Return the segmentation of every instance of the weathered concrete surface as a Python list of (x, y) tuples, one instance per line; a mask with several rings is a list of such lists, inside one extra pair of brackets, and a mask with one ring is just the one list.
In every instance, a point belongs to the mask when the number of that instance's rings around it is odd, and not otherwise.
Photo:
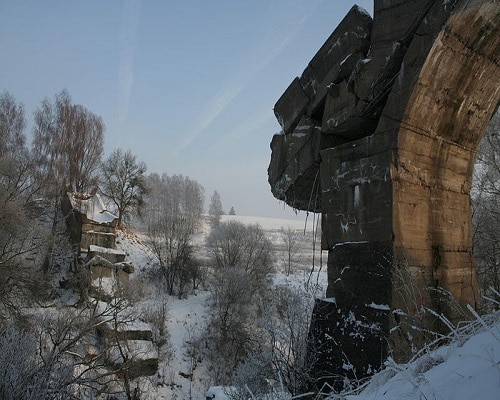
[(392, 241), (392, 206), (393, 202), (391, 176), (392, 155), (394, 140), (390, 136), (382, 135), (375, 135), (364, 138), (322, 151), (321, 179), (323, 208), (322, 209), (322, 249), (329, 250), (339, 244), (347, 242), (374, 241)]
[[(390, 351), (395, 358), (404, 359), (410, 355), (412, 346), (425, 339), (424, 329), (438, 329), (437, 321), (420, 311), (426, 307), (441, 312), (453, 321), (463, 317), (451, 303), (477, 305), (477, 286), (472, 251), (469, 195), (476, 148), (500, 100), (500, 3), (494, 0), (446, 1), (375, 0), (373, 26), (361, 10), (354, 8), (342, 23), (347, 33), (357, 31), (352, 24), (359, 22), (365, 39), (370, 41), (369, 49), (361, 39), (337, 57), (344, 62), (328, 64), (331, 70), (322, 70), (323, 90), (311, 90), (314, 86), (308, 66), (300, 79), (293, 81), (294, 89), (282, 96), (275, 111), (284, 132), (273, 138), (269, 178), (273, 194), (293, 207), (322, 213), (322, 248), (329, 251), (327, 305), (318, 302), (313, 319), (322, 322), (310, 329), (313, 340), (322, 335), (332, 336), (340, 349), (330, 351), (319, 364), (318, 376), (324, 372), (323, 367), (331, 365), (330, 374), (363, 376), (379, 365)], [(344, 336), (352, 318), (368, 328), (361, 334)], [(362, 348), (363, 356), (347, 360), (345, 354)], [(302, 130), (303, 121), (314, 121)], [(353, 365), (351, 370), (342, 369), (343, 365)], [(296, 101), (295, 93), (300, 93), (301, 102)], [(343, 34), (336, 28), (336, 38)], [(374, 323), (360, 321), (366, 317)]]
[[(298, 124), (292, 132), (286, 135), (274, 135), (271, 145), (273, 152), (278, 155), (272, 159), (268, 178), (274, 182), (272, 189), (275, 196), (286, 201), (293, 207), (301, 209), (306, 208), (320, 211), (320, 204), (314, 203), (318, 198), (317, 194), (319, 189), (319, 157), (321, 146), (321, 132), (318, 122), (304, 115)], [(312, 180), (313, 195), (309, 193)]]
[[(460, 4), (450, 17), (434, 42), (421, 69), (405, 108), (398, 133), (397, 159), (393, 167), (393, 193), (397, 196), (394, 208), (393, 228), (395, 233), (394, 247), (414, 271), (426, 265), (425, 284), (447, 289), (462, 306), (467, 303), (475, 305), (477, 301), (477, 286), (472, 250), (470, 206), (469, 196), (476, 149), (500, 98), (500, 72), (499, 68), (500, 48), (499, 32), (500, 6), (498, 2), (477, 1)], [(439, 305), (450, 319), (455, 320), (461, 316), (448, 305)], [(419, 219), (420, 225), (410, 224), (412, 215), (415, 222)], [(419, 213), (414, 210), (412, 204), (420, 206)], [(437, 300), (431, 297), (431, 304), (435, 304)]]
[(126, 255), (123, 251), (112, 248), (103, 247), (94, 245), (89, 245), (87, 253), (87, 260), (91, 259), (97, 255), (105, 259), (111, 263), (117, 263), (125, 261)]
[(275, 115), (282, 128), (282, 133), (274, 136), (271, 146), (274, 154), (269, 169), (269, 179), (273, 193), (279, 199), (285, 201), (293, 207), (299, 209), (320, 210), (319, 181), (319, 151), (345, 141), (342, 137), (325, 136), (320, 128), (323, 122), (324, 105), (331, 93), (337, 93), (339, 84), (345, 90), (345, 80), (349, 77), (359, 61), (365, 57), (370, 45), (371, 18), (363, 9), (354, 6), (316, 54), (299, 78), (294, 79), (274, 107)]
[[(87, 294), (102, 303), (119, 303), (125, 292), (134, 289), (130, 286), (129, 275), (135, 271), (133, 263), (126, 260), (126, 253), (116, 249), (116, 233), (117, 217), (107, 211), (99, 195), (95, 191), (91, 193), (67, 193), (63, 201), (62, 207), (70, 234), (70, 238), (80, 257), (80, 264), (88, 273), (89, 285)], [(88, 357), (99, 356), (103, 349), (105, 354), (103, 362), (109, 373), (114, 373), (120, 378), (133, 379), (142, 376), (153, 376), (158, 370), (158, 354), (153, 339), (153, 333), (150, 327), (146, 324), (136, 321), (129, 315), (114, 315), (114, 324), (103, 319), (96, 327), (96, 334), (101, 339), (98, 344), (104, 346), (99, 350), (90, 346), (87, 350)]]
[(68, 192), (64, 197), (61, 205), (66, 221), (67, 226), (70, 232), (70, 237), (73, 244), (77, 246), (79, 255), (81, 250), (86, 251), (90, 245), (93, 245), (110, 248), (115, 248), (116, 231), (117, 217), (107, 211), (101, 198), (96, 192), (88, 193)]
[(80, 249), (84, 252), (92, 245), (109, 248), (116, 248), (116, 240), (115, 227), (104, 225), (92, 223), (83, 223), (81, 226), (81, 232)]

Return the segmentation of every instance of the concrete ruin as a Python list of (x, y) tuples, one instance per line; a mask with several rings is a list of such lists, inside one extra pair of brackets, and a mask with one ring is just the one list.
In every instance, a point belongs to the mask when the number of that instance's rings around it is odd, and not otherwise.
[[(116, 248), (116, 237), (117, 217), (108, 211), (98, 193), (95, 191), (91, 193), (82, 193), (68, 192), (62, 203), (62, 207), (70, 234), (71, 241), (77, 250), (81, 262), (81, 266), (87, 270), (90, 279), (89, 296), (97, 300), (102, 307), (106, 308), (106, 303), (112, 303), (123, 294), (124, 290), (129, 289), (129, 275), (134, 272), (135, 268), (132, 262), (126, 260), (126, 254)], [(122, 318), (117, 316), (118, 320), (126, 321), (114, 325), (109, 321), (104, 320), (96, 328), (96, 332), (101, 339), (108, 352), (107, 358), (108, 362), (107, 367), (119, 375), (126, 371), (129, 379), (157, 374), (158, 368), (158, 353), (153, 341), (153, 334), (150, 326), (134, 319), (127, 315)]]
[(114, 296), (121, 286), (128, 284), (129, 276), (134, 270), (132, 263), (125, 261), (126, 255), (121, 251), (116, 249), (116, 235), (117, 217), (107, 210), (99, 194), (95, 191), (91, 193), (68, 192), (62, 203), (62, 207), (70, 234), (70, 239), (78, 254), (90, 274), (90, 295), (101, 300), (108, 300)]
[(78, 246), (79, 255), (83, 249), (85, 253), (91, 244), (92, 245), (109, 248), (116, 248), (115, 242), (117, 221), (117, 217), (107, 210), (99, 194), (95, 191), (91, 193), (67, 192), (62, 203), (62, 209), (65, 216), (67, 225), (70, 231), (70, 237), (73, 244)]
[(293, 208), (322, 213), (322, 249), (328, 251), (328, 286), (325, 299), (317, 301), (310, 333), (319, 357), (312, 371), (315, 376), (335, 384), (337, 376), (363, 377), (379, 368), (388, 355), (398, 360), (407, 359), (418, 340), (425, 340), (425, 329), (439, 329), (439, 319), (423, 310), (431, 309), (453, 321), (463, 318), (461, 311), (468, 304), (476, 307), (478, 299), (475, 267), (472, 253), (470, 199), (471, 180), (477, 146), (500, 100), (500, 2), (492, 0), (374, 0), (374, 19), (363, 9), (354, 6), (312, 59), (299, 78), (295, 78), (276, 103), (274, 111), (283, 131), (271, 141), (272, 156), (268, 172), (273, 195)]

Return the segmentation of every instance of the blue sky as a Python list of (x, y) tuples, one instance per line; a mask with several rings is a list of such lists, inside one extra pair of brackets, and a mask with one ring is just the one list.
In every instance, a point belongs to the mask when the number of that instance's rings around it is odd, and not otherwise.
[[(33, 111), (45, 96), (51, 98), (66, 87), (74, 103), (81, 104), (102, 117), (106, 125), (105, 142), (106, 155), (118, 147), (131, 151), (148, 165), (149, 172), (186, 175), (202, 184), (209, 199), (214, 190), (219, 191), (225, 209), (233, 206), (239, 215), (293, 217), (295, 213), (272, 197), (267, 180), (271, 137), (280, 130), (273, 113), (273, 106), (295, 76), (299, 76), (310, 60), (355, 2), (334, 0), (204, 0), (165, 0), (85, 1), (63, 0), (0, 0), (0, 91), (7, 90), (25, 107), (30, 125)], [(356, 1), (373, 15), (372, 0)]]

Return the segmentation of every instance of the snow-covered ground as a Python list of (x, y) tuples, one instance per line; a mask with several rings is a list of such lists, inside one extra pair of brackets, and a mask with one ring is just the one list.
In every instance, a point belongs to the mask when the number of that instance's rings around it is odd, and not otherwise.
[[(375, 375), (370, 381), (363, 384), (362, 389), (331, 396), (327, 399), (372, 400), (378, 399), (391, 400), (401, 399), (452, 400), (500, 400), (500, 311), (473, 323), (469, 327), (459, 329), (454, 333), (450, 344), (422, 353), (421, 357), (406, 365), (399, 365), (389, 360), (385, 370)], [(210, 387), (218, 383), (209, 381), (206, 367), (195, 350), (196, 339), (203, 330), (206, 319), (209, 293), (201, 288), (197, 293), (182, 299), (168, 297), (168, 316), (167, 329), (170, 336), (168, 347), (164, 349), (165, 358), (160, 362), (159, 374), (148, 384), (144, 399), (204, 399)], [(311, 220), (306, 224), (302, 221), (234, 216), (224, 216), (222, 221), (235, 220), (245, 223), (258, 223), (264, 228), (278, 250), (276, 262), (278, 269), (273, 282), (278, 285), (301, 286), (312, 283), (324, 288), (326, 281), (326, 265), (318, 250), (319, 244), (312, 242), (314, 235)], [(154, 258), (144, 244), (144, 238), (131, 233), (118, 235), (117, 245), (137, 267), (137, 279), (152, 265)], [(291, 274), (287, 275), (280, 263), (281, 228), (289, 228), (304, 233), (304, 226), (307, 226), (300, 254)], [(207, 224), (195, 241), (201, 247), (209, 229)], [(226, 400), (221, 388), (214, 388), (215, 399)], [(316, 252), (313, 258), (313, 248)]]
[(284, 219), (264, 217), (243, 216), (235, 215), (223, 215), (221, 218), (222, 222), (234, 220), (246, 224), (259, 224), (264, 230), (271, 231), (277, 231), (283, 228), (287, 228), (289, 227), (298, 231), (305, 230), (310, 232), (314, 230), (316, 222), (314, 219), (314, 214), (309, 214), (308, 218), (305, 214), (300, 214), (304, 217), (297, 219)]
[[(412, 362), (407, 364), (399, 365), (390, 360), (386, 364), (385, 370), (375, 375), (366, 385), (363, 391), (356, 395), (341, 396), (346, 400), (419, 400), (424, 399), (431, 400), (500, 400), (500, 310), (496, 313), (483, 317), (450, 335), (451, 343), (424, 354)], [(339, 399), (339, 397), (333, 396), (329, 400)]]
[[(207, 311), (210, 293), (202, 288), (196, 293), (181, 299), (167, 295), (168, 317), (166, 327), (169, 337), (168, 344), (159, 352), (164, 356), (160, 362), (158, 375), (145, 386), (147, 393), (144, 398), (149, 399), (205, 399), (207, 390), (216, 383), (209, 381), (206, 366), (198, 356), (196, 342), (205, 327)], [(245, 224), (258, 224), (265, 230), (268, 237), (276, 248), (276, 266), (278, 271), (274, 278), (274, 284), (303, 287), (307, 284), (317, 287), (324, 287), (326, 280), (326, 264), (322, 269), (322, 262), (319, 252), (319, 243), (314, 243), (313, 222), (314, 218), (311, 214), (306, 220), (305, 214), (303, 220), (295, 220), (241, 216), (223, 216), (222, 221), (236, 220)], [(145, 299), (136, 305), (138, 312), (149, 307), (154, 307), (155, 297), (163, 297), (157, 301), (164, 301), (165, 297), (157, 295), (152, 288), (146, 287), (144, 276), (154, 263), (154, 254), (146, 247), (147, 238), (143, 235), (129, 231), (127, 232), (118, 232), (117, 246), (136, 267), (136, 272), (131, 275), (132, 286), (145, 293)], [(291, 274), (287, 275), (283, 267), (282, 229), (295, 231), (300, 242), (300, 251), (295, 254), (295, 261)], [(202, 251), (206, 236), (211, 232), (207, 219), (198, 235), (194, 239), (194, 244)], [(313, 258), (313, 248), (317, 253)]]

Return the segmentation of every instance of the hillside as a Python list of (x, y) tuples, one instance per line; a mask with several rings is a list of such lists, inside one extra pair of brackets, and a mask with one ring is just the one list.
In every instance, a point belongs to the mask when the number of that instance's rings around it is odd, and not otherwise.
[[(447, 344), (432, 350), (426, 348), (420, 352), (420, 356), (408, 364), (400, 365), (389, 359), (384, 370), (359, 387), (354, 386), (351, 390), (335, 395), (327, 388), (320, 398), (353, 400), (398, 399), (443, 399), (456, 400), (478, 398), (487, 400), (497, 399), (500, 392), (500, 311), (459, 327), (441, 342)], [(206, 324), (210, 292), (203, 288), (183, 299), (169, 297), (168, 302), (168, 330), (170, 334), (170, 358), (161, 363), (158, 386), (149, 386), (148, 397), (161, 399), (204, 399), (209, 387), (216, 386), (218, 382), (210, 382), (204, 361), (194, 360), (192, 345)], [(274, 278), (275, 283), (293, 286), (304, 286), (309, 279), (313, 246), (309, 222), (300, 257), (300, 263), (296, 265), (292, 274), (288, 277), (279, 266), (280, 230), (284, 227), (290, 227), (303, 233), (305, 224), (301, 221), (233, 216), (224, 216), (224, 221), (235, 220), (248, 224), (257, 223), (261, 225), (278, 250), (278, 270)], [(119, 245), (144, 272), (151, 263), (151, 255), (135, 235), (122, 235)], [(217, 399), (234, 398), (224, 394), (228, 389), (220, 386), (210, 389)], [(312, 278), (322, 286), (327, 282), (324, 270)], [(209, 229), (207, 225), (197, 240), (201, 248)], [(284, 399), (282, 394), (273, 398)]]
[[(75, 281), (75, 277), (83, 274), (63, 270), (71, 253), (63, 229), (57, 245), (59, 272), (53, 276), (52, 297), (41, 300), (24, 311), (33, 318), (34, 331), (17, 333), (8, 330), (0, 342), (0, 371), (15, 384), (27, 361), (34, 362), (32, 349), (42, 343), (36, 335), (53, 335), (60, 326), (68, 335), (61, 343), (70, 340), (73, 334), (81, 335), (83, 341), (58, 354), (55, 366), (70, 371), (87, 364), (75, 362), (73, 357), (83, 353), (87, 357), (98, 356), (99, 343), (107, 333), (93, 328), (115, 321), (128, 330), (138, 332), (143, 340), (128, 341), (141, 357), (158, 360), (153, 372), (128, 380), (129, 391), (140, 393), (140, 400), (167, 399), (202, 399), (233, 400), (237, 399), (276, 400), (306, 399), (290, 377), (300, 382), (305, 371), (295, 367), (302, 351), (315, 298), (323, 296), (326, 283), (326, 265), (310, 221), (306, 225), (302, 221), (234, 216), (223, 216), (223, 222), (239, 222), (248, 227), (258, 223), (273, 246), (273, 270), (262, 293), (246, 305), (240, 299), (248, 282), (229, 281), (236, 291), (231, 301), (240, 304), (236, 311), (245, 316), (243, 329), (219, 348), (213, 346), (213, 323), (218, 311), (214, 306), (214, 296), (218, 295), (218, 284), (206, 242), (211, 230), (207, 219), (193, 240), (195, 256), (203, 274), (195, 287), (174, 296), (168, 295), (157, 279), (158, 262), (148, 245), (148, 238), (138, 230), (125, 229), (118, 232), (116, 239), (117, 253), (122, 253), (134, 267), (128, 284), (108, 306), (101, 300), (82, 303), (80, 290), (85, 281)], [(346, 382), (346, 390), (336, 394), (327, 386), (321, 394), (309, 394), (308, 398), (316, 400), (437, 399), (462, 400), (474, 398), (489, 400), (497, 399), (500, 391), (500, 310), (452, 328), (450, 334), (417, 353), (412, 361), (403, 365), (388, 359), (383, 370), (365, 382)], [(75, 398), (117, 400), (126, 399), (123, 382), (115, 379), (113, 389), (97, 396), (91, 389), (85, 393), (80, 390)], [(248, 343), (256, 347), (246, 348), (246, 361), (222, 372), (217, 369), (232, 358), (230, 351)], [(265, 367), (276, 360), (284, 363), (280, 368), (291, 375), (285, 376)], [(35, 364), (35, 378), (45, 379), (47, 372), (43, 364)], [(295, 243), (292, 258), (286, 248), (286, 238), (292, 233)], [(283, 349), (292, 354), (291, 358), (272, 359)], [(288, 393), (281, 384), (284, 380), (295, 389), (295, 397)], [(56, 368), (51, 378), (65, 377)], [(498, 308), (499, 302), (490, 298), (491, 308)], [(113, 304), (123, 303), (126, 308), (114, 309)], [(99, 314), (103, 307), (112, 313)], [(90, 319), (82, 318), (90, 310)], [(120, 346), (109, 351), (123, 351)], [(35, 398), (26, 396), (5, 398)]]
[[(147, 275), (154, 262), (154, 256), (146, 245), (147, 237), (129, 230), (118, 233), (117, 248), (127, 254), (127, 258), (136, 266), (136, 272), (131, 275), (131, 286), (142, 292), (142, 299), (133, 306), (138, 313), (155, 308), (155, 303), (166, 302), (168, 310), (166, 326), (169, 337), (168, 343), (163, 346), (160, 352), (161, 357), (158, 374), (151, 379), (142, 379), (141, 386), (146, 395), (141, 398), (156, 399), (204, 399), (208, 389), (218, 383), (211, 380), (207, 360), (203, 359), (202, 353), (198, 347), (203, 341), (202, 335), (207, 323), (207, 316), (209, 312), (210, 292), (205, 283), (193, 293), (182, 297), (160, 295), (148, 283)], [(273, 276), (274, 285), (282, 285), (301, 290), (307, 285), (315, 287), (314, 294), (322, 296), (326, 282), (326, 265), (321, 269), (321, 258), (318, 250), (319, 244), (313, 243), (312, 220), (308, 221), (239, 216), (222, 216), (222, 222), (236, 221), (246, 224), (259, 224), (263, 229), (275, 248), (275, 264), (277, 272)], [(295, 253), (293, 269), (287, 276), (283, 263), (284, 252), (282, 230), (289, 228), (295, 232), (300, 243), (300, 250)], [(194, 239), (197, 254), (200, 259), (206, 258), (205, 240), (210, 230), (209, 224), (206, 220), (200, 232)], [(317, 252), (313, 260), (313, 248)], [(315, 266), (312, 271), (313, 261)]]
[(347, 400), (416, 400), (425, 399), (462, 400), (478, 399), (485, 400), (495, 400), (499, 398), (500, 392), (500, 311), (480, 318), (459, 328), (448, 337), (451, 343), (439, 347), (434, 350), (421, 352), (421, 356), (408, 364), (400, 365), (390, 359), (386, 361), (386, 368), (363, 385), (361, 393), (355, 394), (345, 393), (342, 397), (332, 396), (327, 399), (332, 400), (341, 398)]

